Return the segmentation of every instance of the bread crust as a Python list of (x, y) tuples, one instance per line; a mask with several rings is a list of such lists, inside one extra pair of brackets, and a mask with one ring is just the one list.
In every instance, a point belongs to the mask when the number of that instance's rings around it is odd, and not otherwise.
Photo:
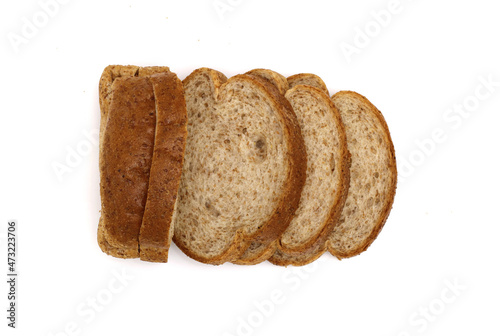
[(114, 98), (111, 102), (108, 119), (103, 139), (103, 164), (101, 172), (101, 189), (102, 211), (105, 238), (110, 245), (118, 248), (139, 250), (138, 239), (147, 193), (149, 174), (152, 158), (154, 141), (155, 115), (154, 96), (151, 84), (147, 78), (133, 77), (122, 77), (115, 80), (112, 86), (114, 90)]
[(275, 252), (277, 248), (278, 244), (278, 238), (267, 245), (259, 242), (251, 241), (247, 246), (242, 254), (236, 259), (231, 262), (238, 265), (255, 265), (265, 261), (269, 259)]
[(279, 266), (303, 266), (313, 262), (323, 255), (323, 253), (328, 249), (325, 243), (321, 244), (315, 244), (306, 251), (299, 254), (293, 254), (285, 253), (278, 248), (269, 260), (273, 264)]
[[(237, 231), (228, 249), (215, 258), (206, 258), (189, 250), (175, 234), (174, 241), (179, 248), (190, 257), (201, 262), (213, 264), (219, 264), (236, 259), (246, 250), (252, 241), (268, 244), (277, 239), (287, 228), (298, 206), (301, 191), (305, 182), (306, 160), (305, 146), (297, 120), (290, 106), (273, 86), (266, 81), (258, 77), (244, 74), (231, 77), (226, 83), (233, 81), (241, 81), (246, 82), (257, 88), (262, 94), (266, 95), (269, 101), (278, 112), (283, 122), (283, 129), (288, 148), (287, 159), (289, 163), (289, 170), (285, 181), (282, 195), (274, 213), (257, 231), (249, 235), (244, 234), (243, 229)], [(219, 93), (224, 84), (223, 80), (227, 77), (212, 69), (202, 68), (196, 70), (183, 81), (185, 87), (194, 78), (200, 74), (209, 76), (213, 84), (216, 101), (221, 99)]]
[(277, 88), (279, 93), (284, 96), (289, 88), (289, 83), (286, 77), (276, 72), (267, 69), (260, 68), (254, 69), (245, 73), (248, 75), (257, 76), (257, 77), (265, 79), (269, 82), (276, 88)]
[(298, 74), (287, 77), (289, 88), (292, 88), (298, 85), (306, 85), (314, 87), (324, 92), (329, 96), (329, 92), (327, 87), (323, 80), (319, 76), (309, 73), (302, 73)]
[(108, 161), (105, 157), (105, 149), (106, 147), (104, 139), (106, 136), (106, 128), (108, 124), (108, 118), (114, 94), (114, 83), (116, 79), (121, 78), (145, 77), (155, 73), (170, 72), (168, 67), (141, 67), (130, 65), (125, 66), (119, 65), (110, 65), (105, 68), (101, 76), (99, 83), (99, 99), (101, 114), (100, 128), (99, 153), (99, 167), (101, 175), (101, 191), (100, 189), (102, 204), (101, 216), (98, 226), (98, 243), (102, 251), (115, 257), (122, 258), (139, 258), (139, 247), (132, 243), (133, 246), (126, 246), (112, 241), (111, 244), (108, 240), (109, 233), (107, 229), (109, 225), (106, 219), (105, 210), (107, 201), (105, 201), (106, 196), (103, 187), (103, 173), (107, 169)]
[(187, 114), (182, 83), (175, 74), (169, 72), (150, 75), (149, 79), (153, 85), (156, 107), (156, 122), (154, 148), (151, 168), (150, 170), (146, 204), (139, 236), (140, 259), (152, 262), (167, 262), (169, 249), (173, 231), (172, 221), (175, 214), (175, 208), (182, 170), (187, 133)]
[(387, 167), (391, 173), (392, 179), (389, 188), (389, 195), (384, 199), (385, 203), (385, 207), (377, 221), (371, 233), (360, 246), (349, 253), (344, 253), (333, 248), (329, 242), (328, 245), (328, 249), (330, 253), (339, 259), (349, 258), (357, 255), (365, 251), (376, 238), (382, 229), (391, 211), (395, 196), (397, 185), (397, 166), (394, 146), (390, 134), (388, 126), (381, 112), (365, 97), (353, 91), (340, 91), (332, 96), (332, 100), (335, 105), (335, 101), (345, 96), (351, 97), (363, 103), (368, 109), (377, 119), (384, 130), (386, 142), (389, 147), (389, 166)]

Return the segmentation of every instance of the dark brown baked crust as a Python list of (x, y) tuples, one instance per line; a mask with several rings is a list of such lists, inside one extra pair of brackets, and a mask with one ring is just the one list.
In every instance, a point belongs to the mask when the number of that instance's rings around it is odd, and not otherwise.
[(102, 214), (106, 241), (112, 246), (123, 249), (131, 249), (139, 251), (138, 240), (145, 205), (154, 145), (154, 135), (156, 118), (153, 88), (148, 78), (144, 77), (119, 77), (112, 84), (113, 97), (109, 108), (106, 127), (104, 134), (102, 148), (101, 187)]
[[(116, 93), (114, 83), (117, 78), (140, 77), (145, 77), (155, 73), (170, 72), (168, 67), (141, 67), (130, 65), (126, 66), (118, 65), (110, 65), (105, 68), (101, 76), (99, 84), (99, 100), (101, 113), (99, 151), (99, 166), (101, 174), (101, 195), (102, 207), (101, 216), (98, 226), (98, 243), (102, 251), (110, 255), (120, 258), (135, 258), (139, 257), (139, 250), (135, 243), (128, 247), (118, 246), (107, 241), (107, 222), (104, 214), (104, 210), (106, 206), (104, 200), (106, 196), (102, 187), (103, 172), (106, 168), (108, 160), (104, 158), (106, 150), (104, 144), (105, 135), (109, 136), (107, 131), (108, 118), (112, 102)], [(126, 99), (126, 96), (123, 96), (116, 99)], [(129, 91), (134, 92), (133, 88)]]
[(141, 260), (156, 262), (167, 262), (169, 249), (173, 231), (173, 219), (182, 170), (187, 133), (187, 114), (182, 83), (174, 73), (161, 73), (149, 77), (153, 85), (156, 107), (156, 130), (152, 163), (149, 178), (149, 187), (147, 193), (147, 200), (139, 236), (140, 256)]

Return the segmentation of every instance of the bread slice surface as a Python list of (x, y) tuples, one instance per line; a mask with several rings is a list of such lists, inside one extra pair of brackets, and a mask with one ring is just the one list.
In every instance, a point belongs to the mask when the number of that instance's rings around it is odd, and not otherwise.
[[(281, 82), (290, 80), (292, 84), (285, 94), (286, 99), (290, 102), (298, 119), (305, 142), (308, 159), (306, 181), (302, 193), (298, 209), (289, 226), (271, 250), (261, 244), (253, 242), (247, 251), (236, 263), (243, 264), (252, 264), (268, 258), (271, 262), (282, 265), (306, 263), (318, 257), (326, 249), (325, 244), (329, 234), (337, 223), (346, 197), (349, 184), (349, 156), (344, 128), (339, 114), (326, 92), (326, 86), (320, 77), (310, 74), (300, 74), (292, 76), (287, 79), (273, 71), (262, 69), (257, 69), (248, 72), (263, 77), (279, 87), (283, 86)], [(320, 88), (313, 87), (308, 84), (318, 85)], [(303, 256), (310, 253), (312, 255), (305, 258)]]
[(340, 112), (345, 126), (348, 142), (348, 148), (352, 157), (350, 187), (346, 202), (338, 225), (329, 237), (328, 246), (330, 253), (340, 259), (355, 256), (366, 250), (378, 235), (385, 223), (392, 207), (395, 195), (397, 183), (397, 175), (395, 151), (387, 124), (381, 112), (365, 97), (355, 92), (349, 91), (342, 91), (332, 95), (332, 101)]
[(275, 88), (260, 78), (240, 74), (228, 80), (223, 74), (212, 69), (202, 68), (196, 70), (183, 81), (188, 115), (188, 135), (176, 218), (174, 240), (177, 246), (193, 259), (209, 264), (220, 264), (238, 258), (253, 240), (267, 244), (275, 240), (287, 227), (297, 207), (305, 177), (306, 161), (304, 144), (297, 121), (290, 113), (289, 107), (282, 104), (281, 97)]
[(308, 166), (306, 183), (302, 195), (299, 207), (289, 227), (280, 238), (277, 251), (268, 261), (280, 265), (300, 265), (308, 263), (321, 255), (329, 235), (338, 223), (348, 193), (350, 173), (349, 169), (350, 159), (344, 127), (339, 113), (326, 93), (314, 87), (307, 85), (298, 84), (287, 92), (286, 97), (291, 103), (299, 120), (306, 145), (308, 157)]

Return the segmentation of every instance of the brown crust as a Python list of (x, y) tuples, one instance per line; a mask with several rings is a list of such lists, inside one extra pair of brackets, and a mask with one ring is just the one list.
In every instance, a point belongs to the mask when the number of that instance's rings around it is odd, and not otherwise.
[[(283, 121), (284, 133), (287, 140), (288, 158), (290, 169), (285, 183), (284, 191), (276, 210), (268, 221), (261, 226), (254, 234), (247, 236), (241, 231), (237, 231), (229, 248), (222, 254), (214, 258), (205, 258), (194, 253), (186, 248), (179, 239), (174, 238), (175, 244), (190, 257), (199, 261), (212, 264), (218, 264), (238, 258), (248, 247), (253, 240), (267, 245), (277, 239), (287, 228), (298, 206), (302, 189), (305, 182), (306, 160), (305, 146), (296, 117), (290, 105), (272, 84), (258, 77), (250, 75), (238, 75), (229, 79), (228, 82), (239, 80), (248, 82), (257, 87), (268, 96), (270, 102), (279, 113)], [(213, 81), (216, 98), (220, 99), (218, 93), (223, 85), (224, 75), (214, 70), (204, 68), (196, 70), (182, 82), (186, 83), (202, 72), (207, 72)]]
[[(106, 127), (109, 107), (112, 97), (112, 84), (116, 78), (124, 76), (136, 76), (138, 72), (139, 67), (135, 66), (108, 65), (104, 70), (99, 81), (99, 89), (100, 117), (99, 166), (100, 172), (103, 172), (104, 162), (102, 157), (103, 151), (103, 143), (104, 131)], [(120, 258), (138, 258), (138, 251), (134, 249), (131, 250), (116, 248), (110, 245), (107, 241), (104, 234), (105, 230), (105, 224), (102, 214), (98, 225), (98, 243), (102, 251), (107, 254)], [(102, 193), (103, 191), (101, 187), (101, 201), (103, 196)]]
[(103, 252), (109, 255), (119, 258), (127, 259), (132, 258), (138, 258), (138, 251), (135, 249), (129, 249), (117, 248), (110, 245), (105, 238), (104, 231), (104, 225), (102, 222), (103, 219), (101, 215), (98, 227), (98, 242), (99, 246)]
[(147, 193), (147, 200), (140, 230), (139, 240), (140, 254), (140, 259), (153, 262), (167, 262), (171, 238), (172, 222), (181, 176), (187, 132), (187, 113), (182, 82), (171, 72), (153, 75), (149, 78), (153, 85), (156, 108), (156, 122), (154, 148), (152, 163), (149, 176), (149, 185)]
[[(337, 201), (331, 208), (327, 219), (322, 230), (312, 237), (298, 248), (289, 248), (283, 245), (281, 239), (278, 245), (279, 253), (272, 256), (269, 260), (272, 263), (279, 265), (287, 265), (289, 261), (291, 264), (297, 266), (306, 264), (317, 259), (326, 248), (325, 246), (330, 234), (338, 224), (348, 193), (350, 180), (350, 165), (351, 163), (350, 154), (347, 147), (347, 140), (342, 120), (339, 112), (330, 98), (321, 90), (315, 87), (301, 84), (293, 87), (291, 90), (305, 90), (328, 103), (338, 126), (339, 136), (341, 164), (341, 182), (337, 189), (337, 193), (333, 199)], [(300, 264), (294, 259), (300, 259)]]
[(279, 93), (284, 96), (289, 88), (289, 83), (287, 80), (287, 78), (276, 72), (271, 70), (259, 68), (260, 69), (254, 69), (245, 73), (248, 75), (253, 75), (267, 80), (278, 89)]
[(385, 199), (386, 205), (377, 223), (371, 233), (358, 248), (349, 253), (342, 253), (336, 250), (328, 243), (328, 249), (331, 254), (340, 259), (352, 257), (365, 251), (376, 238), (382, 229), (390, 213), (396, 192), (397, 182), (397, 169), (395, 152), (393, 143), (390, 134), (388, 126), (381, 112), (365, 97), (353, 91), (340, 91), (332, 96), (331, 98), (335, 105), (335, 100), (345, 95), (350, 96), (358, 100), (367, 106), (368, 108), (378, 120), (384, 129), (387, 142), (389, 146), (390, 162), (389, 170), (390, 170), (393, 176), (390, 187), (389, 195)]
[(113, 90), (113, 99), (110, 105), (108, 119), (102, 145), (103, 151), (102, 155), (103, 163), (101, 174), (101, 194), (104, 235), (108, 243), (112, 246), (125, 249), (139, 249), (138, 242), (139, 233), (146, 200), (148, 183), (153, 151), (155, 122), (156, 124), (154, 96), (152, 85), (147, 78), (135, 77), (122, 77), (115, 80), (112, 86)]
[(279, 250), (277, 250), (269, 260), (272, 264), (279, 266), (303, 266), (308, 264), (316, 260), (323, 255), (327, 248), (325, 244), (315, 244), (314, 247), (303, 253), (296, 255), (287, 254)]
[[(323, 80), (318, 76), (310, 73), (299, 73), (301, 74), (296, 74), (288, 77), (287, 80), (290, 88), (293, 88), (294, 86), (301, 85), (307, 85), (315, 87), (319, 89), (325, 93), (329, 96), (329, 92), (327, 87)], [(308, 84), (311, 80), (315, 82), (315, 85)]]
[[(255, 265), (265, 261), (269, 259), (275, 252), (277, 248), (278, 241), (275, 240), (266, 246), (264, 244), (260, 244), (255, 242), (251, 242), (245, 250), (243, 254), (237, 259), (230, 262), (239, 265)], [(250, 257), (245, 257), (245, 255), (250, 249), (252, 244), (258, 244), (258, 252), (254, 252)]]
[[(103, 172), (106, 167), (106, 162), (103, 157), (104, 150), (104, 139), (111, 102), (113, 98), (113, 84), (116, 79), (122, 77), (140, 77), (154, 73), (166, 72), (170, 71), (168, 67), (149, 67), (141, 68), (137, 66), (130, 65), (126, 66), (118, 65), (110, 65), (105, 68), (101, 76), (99, 84), (99, 98), (101, 114), (100, 128), (99, 155), (99, 166), (101, 174), (101, 180)], [(103, 214), (105, 205), (102, 201), (102, 211), (98, 226), (98, 243), (102, 251), (115, 257), (122, 258), (135, 258), (139, 257), (139, 251), (135, 246), (131, 248), (124, 248), (112, 245), (108, 242), (106, 237), (107, 233), (106, 226), (107, 222)], [(103, 189), (101, 184), (101, 200), (103, 200)]]

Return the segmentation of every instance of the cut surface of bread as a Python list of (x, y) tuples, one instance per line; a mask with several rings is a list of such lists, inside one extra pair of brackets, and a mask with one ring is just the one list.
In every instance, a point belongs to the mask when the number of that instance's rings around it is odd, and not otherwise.
[[(308, 263), (322, 254), (325, 249), (326, 239), (337, 223), (347, 194), (349, 183), (349, 156), (345, 132), (340, 116), (328, 95), (322, 89), (327, 92), (326, 87), (321, 79), (317, 76), (309, 74), (301, 74), (289, 77), (291, 84), (290, 89), (286, 91), (285, 96), (292, 106), (297, 117), (306, 146), (307, 158), (307, 170), (306, 179), (297, 211), (289, 226), (271, 250), (261, 244), (253, 241), (247, 252), (235, 263), (244, 264), (252, 264), (268, 258), (271, 262), (281, 265)], [(263, 77), (275, 85), (280, 83), (281, 77), (288, 84), (288, 80), (273, 71), (262, 69), (258, 69), (248, 72)], [(311, 83), (324, 85), (321, 89), (307, 85)]]
[[(246, 250), (240, 257), (233, 261), (233, 263), (243, 265), (254, 265), (269, 259), (277, 248), (278, 244), (278, 236), (277, 239), (268, 243), (260, 242), (256, 240), (252, 241)], [(287, 78), (276, 72), (266, 69), (258, 68), (249, 71), (245, 74), (264, 79), (276, 88), (280, 94), (280, 98), (281, 102), (289, 107), (293, 112), (293, 109), (289, 102), (284, 97), (285, 94), (289, 87)]]
[(177, 197), (181, 176), (187, 131), (187, 114), (182, 83), (174, 73), (160, 73), (149, 77), (153, 86), (156, 108), (156, 123), (154, 147), (147, 194), (147, 200), (140, 230), (139, 240), (140, 256), (141, 260), (156, 262), (167, 262), (169, 249), (173, 234), (173, 223), (175, 216)]
[(384, 118), (379, 110), (363, 96), (351, 91), (341, 91), (332, 96), (332, 101), (340, 112), (346, 131), (349, 150), (352, 158), (350, 187), (347, 199), (338, 225), (330, 236), (328, 243), (328, 250), (339, 259), (351, 257), (365, 251), (374, 240), (382, 228), (388, 216), (392, 206), (396, 190), (397, 176), (395, 152), (388, 128)]
[[(288, 264), (297, 265), (297, 260), (302, 260), (306, 263), (318, 257), (324, 249), (325, 243), (329, 235), (338, 223), (348, 193), (350, 172), (349, 170), (350, 158), (347, 148), (347, 142), (344, 127), (339, 113), (326, 93), (312, 86), (299, 84), (295, 86), (286, 93), (286, 97), (291, 103), (298, 118), (305, 141), (308, 158), (308, 166), (306, 183), (303, 190), (299, 207), (290, 225), (280, 238), (278, 246), (279, 253), (275, 253), (269, 260), (273, 263), (281, 265)], [(309, 253), (313, 254), (309, 259), (301, 256)]]
[(247, 75), (238, 75), (227, 80), (223, 74), (212, 69), (203, 68), (196, 70), (183, 81), (188, 115), (188, 134), (175, 223), (174, 243), (190, 257), (204, 263), (219, 264), (239, 258), (253, 240), (267, 245), (278, 237), (287, 227), (298, 205), (301, 191), (305, 180), (306, 158), (304, 144), (297, 121), (289, 107), (283, 103), (280, 95), (276, 88), (260, 78)]
[(152, 161), (156, 123), (156, 110), (153, 86), (148, 77), (152, 74), (170, 72), (166, 67), (109, 66), (103, 72), (99, 85), (99, 97), (101, 109), (100, 141), (99, 162), (101, 181), (101, 199), (102, 207), (98, 230), (98, 242), (103, 252), (119, 258), (139, 258), (139, 234), (146, 201), (149, 178), (149, 173)]

